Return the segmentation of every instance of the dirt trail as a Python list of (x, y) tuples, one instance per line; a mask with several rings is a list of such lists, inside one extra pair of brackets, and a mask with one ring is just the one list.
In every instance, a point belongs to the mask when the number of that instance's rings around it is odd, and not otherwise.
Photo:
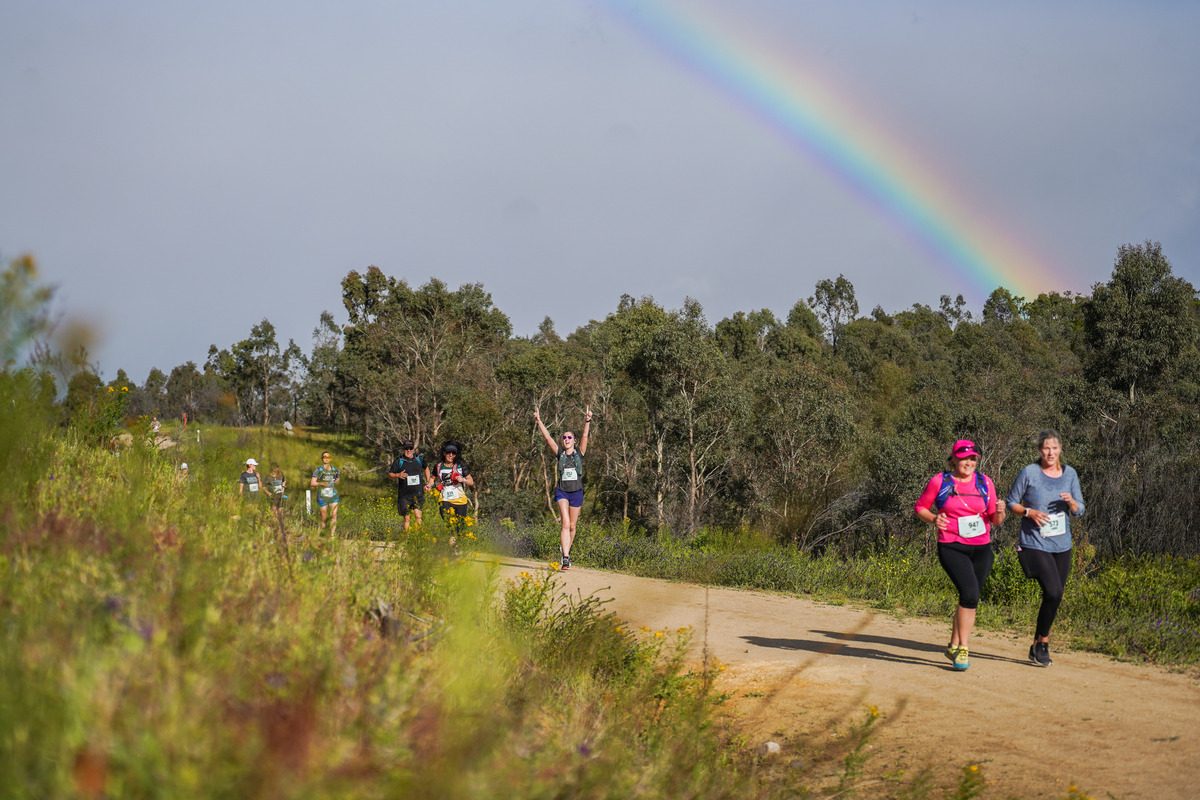
[[(862, 717), (865, 704), (878, 705), (885, 722), (874, 741), (881, 756), (905, 771), (931, 764), (942, 774), (975, 759), (984, 764), (989, 783), (988, 797), (1063, 797), (1072, 782), (1096, 797), (1183, 799), (1200, 798), (1200, 679), (1158, 668), (1117, 662), (1099, 655), (1054, 649), (1055, 664), (1046, 670), (1027, 663), (1028, 640), (985, 631), (973, 637), (970, 670), (956, 673), (942, 654), (949, 627), (926, 620), (902, 620), (877, 612), (779, 595), (670, 582), (575, 567), (560, 577), (566, 590), (611, 599), (610, 609), (633, 625), (672, 630), (689, 625), (695, 630), (691, 656), (699, 661), (705, 652), (727, 666), (719, 688), (734, 697), (732, 714), (753, 743), (788, 734), (802, 735)], [(500, 571), (507, 577), (545, 565), (503, 558)]]

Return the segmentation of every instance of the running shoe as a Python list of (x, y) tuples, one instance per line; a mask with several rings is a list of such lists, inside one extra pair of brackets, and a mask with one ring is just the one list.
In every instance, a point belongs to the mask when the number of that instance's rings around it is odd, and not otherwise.
[(958, 671), (966, 671), (969, 667), (969, 656), (968, 647), (960, 646), (956, 651), (953, 661), (953, 668)]
[(561, 562), (561, 570), (565, 571), (570, 569), (571, 566), (570, 557), (563, 554)]
[(1040, 642), (1036, 642), (1030, 647), (1029, 654), (1029, 660), (1036, 665), (1043, 667), (1048, 667), (1053, 663), (1049, 653), (1048, 643)]
[(957, 652), (959, 648), (955, 646), (948, 645), (944, 652), (946, 658), (953, 663), (956, 658)]

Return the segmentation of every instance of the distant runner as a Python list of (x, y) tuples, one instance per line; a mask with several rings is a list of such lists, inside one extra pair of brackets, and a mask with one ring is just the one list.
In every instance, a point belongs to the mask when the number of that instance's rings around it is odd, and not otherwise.
[(441, 449), (442, 459), (432, 471), (432, 478), (441, 497), (439, 512), (444, 520), (450, 515), (464, 517), (469, 514), (468, 498), (465, 489), (474, 487), (475, 483), (468, 466), (460, 461), (460, 447), (455, 442), (446, 442)]
[(568, 430), (561, 435), (561, 448), (543, 423), (538, 409), (534, 408), (534, 419), (544, 439), (556, 458), (556, 484), (553, 499), (558, 507), (561, 521), (560, 541), (561, 549), (561, 569), (570, 570), (570, 553), (576, 533), (577, 522), (582, 508), (584, 496), (583, 486), (584, 458), (587, 449), (592, 413), (589, 406), (585, 411), (585, 420), (577, 450), (574, 433)]
[(1021, 470), (1007, 496), (1008, 505), (1012, 512), (1022, 517), (1018, 545), (1018, 556), (1026, 577), (1036, 579), (1041, 587), (1042, 599), (1036, 622), (1034, 641), (1029, 650), (1029, 660), (1038, 666), (1047, 667), (1053, 663), (1049, 651), (1049, 634), (1061, 602), (1072, 561), (1071, 517), (1083, 516), (1085, 508), (1078, 476), (1073, 468), (1062, 463), (1061, 439), (1056, 431), (1048, 430), (1040, 432), (1038, 439), (1039, 461), (1028, 465)]
[(275, 517), (282, 531), (284, 526), (284, 502), (287, 498), (286, 491), (287, 484), (281, 469), (278, 465), (272, 465), (272, 469), (266, 479), (265, 486)]
[(411, 441), (403, 441), (400, 446), (403, 453), (396, 458), (389, 468), (388, 477), (397, 481), (397, 502), (398, 512), (403, 519), (403, 530), (408, 532), (410, 525), (410, 515), (415, 516), (417, 527), (422, 525), (422, 505), (425, 485), (429, 482), (429, 472), (423, 457), (415, 452), (415, 444)]
[(948, 461), (949, 469), (932, 477), (914, 506), (914, 514), (924, 522), (934, 524), (937, 529), (939, 562), (957, 589), (959, 598), (953, 621), (950, 642), (944, 654), (960, 672), (969, 668), (969, 639), (974, 626), (981, 589), (990, 572), (994, 557), (990, 542), (991, 527), (1003, 523), (1005, 516), (1004, 503), (999, 503), (992, 479), (976, 471), (981, 453), (971, 440), (961, 439), (954, 443)]
[(263, 494), (262, 489), (261, 475), (257, 471), (258, 462), (253, 458), (248, 458), (245, 463), (245, 467), (239, 478), (239, 496), (256, 499)]
[(326, 451), (321, 454), (322, 464), (313, 471), (309, 486), (317, 489), (317, 501), (320, 512), (319, 532), (323, 531), (328, 517), (331, 537), (336, 534), (337, 517), (340, 498), (337, 488), (337, 484), (340, 479), (340, 470), (332, 464), (332, 457), (330, 452)]

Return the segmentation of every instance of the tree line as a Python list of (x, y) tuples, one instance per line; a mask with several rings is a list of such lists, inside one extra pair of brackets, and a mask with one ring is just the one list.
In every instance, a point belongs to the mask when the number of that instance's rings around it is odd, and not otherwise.
[[(359, 433), (385, 463), (410, 436), (429, 455), (444, 440), (460, 441), (477, 480), (482, 514), (527, 519), (551, 512), (552, 468), (531, 418), (536, 406), (553, 431), (579, 427), (586, 403), (596, 412), (587, 466), (588, 513), (595, 519), (689, 536), (707, 527), (762, 529), (802, 549), (860, 552), (923, 533), (911, 518), (911, 504), (956, 437), (972, 438), (984, 449), (982, 468), (1005, 489), (1021, 466), (1035, 459), (1034, 440), (1040, 428), (1060, 431), (1067, 461), (1079, 469), (1089, 510), (1080, 527), (1102, 553), (1200, 553), (1197, 486), (1200, 469), (1200, 359), (1197, 290), (1175, 274), (1157, 242), (1120, 246), (1109, 281), (1096, 284), (1089, 295), (1051, 292), (1029, 300), (997, 287), (976, 317), (959, 295), (897, 311), (860, 312), (853, 285), (843, 276), (821, 281), (781, 319), (768, 309), (737, 313), (713, 325), (692, 299), (675, 310), (626, 294), (610, 314), (561, 337), (548, 317), (532, 337), (514, 336), (510, 322), (479, 283), (452, 289), (435, 279), (418, 288), (373, 266), (347, 274), (341, 284), (346, 325), (323, 313), (307, 355), (293, 341), (282, 346), (267, 319), (230, 348), (211, 347), (206, 361), (151, 371), (143, 386), (134, 388), (122, 372), (110, 384), (132, 386), (128, 412), (238, 424), (273, 424), (286, 420)], [(104, 386), (92, 370), (74, 375), (63, 405), (77, 408)]]

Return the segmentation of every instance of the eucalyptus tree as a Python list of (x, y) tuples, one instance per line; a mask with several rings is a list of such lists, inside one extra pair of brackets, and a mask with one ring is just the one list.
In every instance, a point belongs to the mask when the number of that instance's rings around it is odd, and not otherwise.
[(1127, 393), (1131, 403), (1136, 401), (1136, 390), (1170, 369), (1195, 341), (1196, 325), (1193, 310), (1196, 292), (1189, 282), (1172, 274), (1172, 269), (1158, 242), (1146, 242), (1140, 245), (1120, 245), (1110, 282), (1095, 284), (1091, 298), (1084, 306), (1085, 335), (1093, 353), (1088, 367), (1091, 377)]
[[(622, 518), (660, 527), (666, 525), (667, 475), (672, 457), (666, 446), (665, 429), (653, 423), (651, 405), (632, 374), (633, 364), (650, 344), (658, 329), (669, 322), (669, 314), (650, 298), (637, 299), (623, 294), (616, 310), (600, 321), (594, 321), (574, 333), (571, 338), (592, 355), (600, 380), (594, 410), (602, 440), (592, 451), (599, 451), (602, 473), (600, 490), (592, 494), (613, 513), (619, 512)], [(589, 480), (594, 485), (597, 472), (593, 469)]]
[(284, 410), (291, 409), (290, 394), (294, 388), (294, 367), (303, 364), (304, 355), (294, 341), (289, 340), (287, 347), (280, 347), (274, 326), (266, 318), (251, 328), (249, 336), (233, 345), (229, 354), (232, 360), (231, 376), (240, 398), (246, 398), (241, 410), (249, 417), (251, 406), (257, 406), (259, 423), (264, 426), (270, 425), (273, 404)]
[(466, 284), (454, 291), (435, 278), (417, 290), (371, 265), (364, 274), (352, 270), (342, 282), (344, 305), (349, 317), (338, 372), (353, 413), (369, 441), (380, 446), (410, 437), (429, 445), (447, 436), (471, 437), (473, 446), (498, 435), (499, 414), (494, 387), (495, 372), (511, 333), (511, 324), (480, 284)]
[(215, 418), (218, 414), (223, 391), (218, 376), (211, 372), (202, 372), (193, 361), (188, 361), (173, 368), (167, 378), (165, 388), (164, 411), (172, 416), (187, 413), (189, 419)]
[(726, 468), (725, 448), (748, 416), (748, 399), (744, 387), (731, 372), (729, 365), (708, 327), (699, 304), (688, 298), (681, 310), (667, 316), (665, 323), (655, 329), (630, 364), (631, 379), (645, 400), (656, 449), (657, 509), (660, 523), (665, 522), (665, 497), (674, 480), (667, 470), (667, 446), (677, 454), (678, 475), (683, 478), (683, 521), (688, 534), (696, 530), (712, 483)]
[(835, 354), (839, 348), (842, 331), (860, 312), (853, 284), (840, 273), (836, 279), (823, 279), (816, 284), (814, 295), (808, 299), (808, 303), (822, 325)]
[(347, 422), (345, 404), (338, 401), (341, 393), (339, 365), (342, 349), (342, 332), (330, 312), (323, 311), (312, 334), (313, 343), (301, 389), (301, 407), (307, 422), (329, 426)]
[(857, 450), (859, 437), (853, 389), (814, 362), (793, 361), (770, 364), (753, 373), (749, 392), (753, 423), (745, 438), (747, 457), (744, 468), (752, 491), (752, 505), (761, 519), (771, 521), (784, 538), (806, 549), (845, 529), (846, 521), (840, 512), (854, 504), (856, 483), (851, 473), (851, 462)]

